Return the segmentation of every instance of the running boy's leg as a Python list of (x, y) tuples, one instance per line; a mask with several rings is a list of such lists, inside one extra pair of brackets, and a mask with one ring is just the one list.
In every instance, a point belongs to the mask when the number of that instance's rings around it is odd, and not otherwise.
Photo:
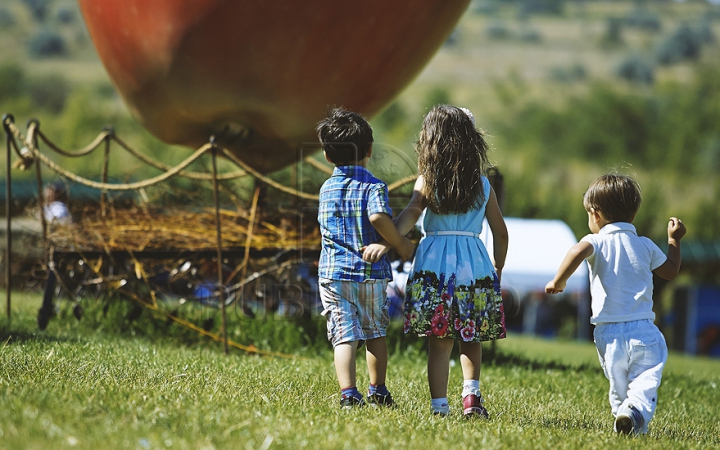
[(594, 332), (594, 340), (598, 354), (600, 364), (605, 375), (609, 382), (608, 399), (610, 404), (613, 417), (617, 416), (622, 404), (627, 399), (628, 379), (628, 361), (629, 357), (624, 344), (624, 338), (622, 325), (611, 323), (605, 323), (596, 325)]
[(633, 330), (629, 344), (632, 349), (629, 368), (629, 382), (627, 394), (627, 399), (624, 404), (631, 405), (643, 416), (643, 424), (636, 432), (644, 434), (648, 432), (648, 424), (654, 416), (657, 404), (657, 392), (661, 382), (663, 370), (667, 361), (668, 353), (666, 342), (661, 332), (650, 320), (629, 323), (637, 327)]

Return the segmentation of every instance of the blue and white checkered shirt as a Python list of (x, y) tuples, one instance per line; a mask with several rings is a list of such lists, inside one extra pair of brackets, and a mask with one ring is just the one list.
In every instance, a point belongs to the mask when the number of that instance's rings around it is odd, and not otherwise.
[(319, 263), (318, 278), (362, 282), (368, 279), (385, 279), (392, 280), (392, 273), (388, 258), (384, 255), (377, 263), (369, 263), (363, 260), (361, 248), (379, 240), (379, 236), (369, 219), (372, 214), (383, 213), (393, 216), (389, 204), (387, 183), (375, 178), (365, 167), (350, 165), (335, 168), (331, 176), (320, 188), (318, 220), (322, 237), (322, 246)]

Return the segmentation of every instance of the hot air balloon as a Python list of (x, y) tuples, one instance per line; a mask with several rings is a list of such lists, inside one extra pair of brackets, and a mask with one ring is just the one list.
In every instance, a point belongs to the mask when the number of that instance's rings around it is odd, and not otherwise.
[(91, 37), (105, 68), (135, 119), (164, 142), (198, 148), (209, 141), (210, 136), (258, 171), (265, 173), (287, 166), (297, 160), (299, 146), (306, 142), (315, 142), (314, 126), (330, 107), (341, 106), (371, 117), (391, 101), (416, 76), (445, 40), (468, 5), (469, 0), (367, 0), (360, 2), (337, 0), (78, 0)]

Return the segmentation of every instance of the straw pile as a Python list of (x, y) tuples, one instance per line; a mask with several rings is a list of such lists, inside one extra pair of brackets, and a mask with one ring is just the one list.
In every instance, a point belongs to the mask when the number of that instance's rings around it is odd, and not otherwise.
[[(217, 244), (217, 232), (214, 209), (207, 209), (196, 212), (185, 210), (164, 208), (155, 210), (131, 208), (127, 209), (111, 209), (104, 218), (99, 212), (84, 213), (73, 225), (61, 226), (53, 225), (48, 228), (48, 236), (55, 250), (76, 252), (91, 251), (129, 251), (133, 252), (152, 251), (199, 251), (215, 249)], [(223, 251), (244, 249), (247, 245), (254, 250), (272, 250), (276, 249), (295, 250), (320, 250), (320, 234), (315, 220), (301, 219), (298, 215), (275, 213), (271, 216), (260, 213), (251, 218), (246, 212), (220, 210), (222, 245)]]

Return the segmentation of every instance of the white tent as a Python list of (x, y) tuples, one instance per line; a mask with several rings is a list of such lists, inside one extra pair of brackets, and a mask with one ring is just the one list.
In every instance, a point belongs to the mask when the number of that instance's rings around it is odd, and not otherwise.
[[(536, 291), (544, 291), (545, 285), (552, 279), (569, 249), (578, 242), (573, 232), (567, 224), (559, 220), (525, 219), (505, 217), (509, 235), (509, 243), (506, 261), (502, 274), (502, 282), (503, 288), (517, 291), (521, 298), (528, 293)], [(587, 296), (589, 288), (589, 281), (587, 264), (583, 263), (569, 279), (565, 292), (579, 294)], [(492, 256), (492, 235), (485, 221), (482, 237), (490, 255)]]
[[(505, 265), (502, 272), (502, 288), (517, 296), (518, 300), (522, 301), (532, 292), (544, 292), (545, 285), (552, 279), (569, 249), (578, 242), (574, 234), (568, 225), (561, 220), (526, 219), (506, 217), (505, 221), (508, 229), (509, 239), (508, 251)], [(590, 300), (589, 283), (589, 272), (587, 264), (583, 262), (569, 279), (563, 294), (572, 295), (577, 303), (577, 336), (585, 340), (589, 334)], [(482, 239), (492, 257), (492, 237), (487, 222), (484, 223)]]

